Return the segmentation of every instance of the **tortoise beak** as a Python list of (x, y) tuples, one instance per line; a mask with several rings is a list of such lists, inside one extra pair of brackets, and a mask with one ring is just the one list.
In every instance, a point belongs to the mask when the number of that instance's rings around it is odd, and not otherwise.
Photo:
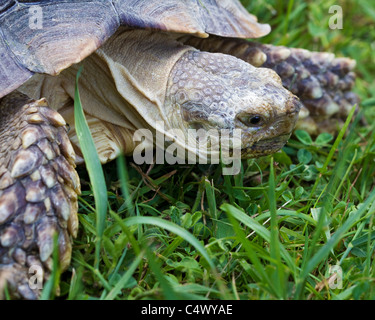
[(274, 137), (270, 138), (266, 138), (262, 139), (255, 143), (251, 146), (242, 150), (241, 154), (242, 158), (259, 157), (264, 156), (275, 153), (276, 152), (280, 150), (287, 142), (290, 137), (292, 132), (289, 132), (289, 133)]

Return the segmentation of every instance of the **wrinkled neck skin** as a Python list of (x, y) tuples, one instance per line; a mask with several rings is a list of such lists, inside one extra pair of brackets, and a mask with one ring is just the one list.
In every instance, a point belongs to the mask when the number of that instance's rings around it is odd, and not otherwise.
[[(192, 153), (196, 152), (196, 136), (192, 135), (189, 129), (219, 130), (224, 128), (232, 136), (235, 129), (241, 129), (241, 141), (242, 157), (252, 157), (275, 152), (283, 146), (294, 127), (299, 108), (297, 99), (288, 91), (283, 88), (277, 75), (272, 70), (255, 68), (239, 59), (224, 54), (200, 52), (192, 47), (183, 45), (168, 34), (143, 30), (128, 30), (121, 28), (101, 48), (78, 65), (74, 65), (56, 77), (37, 75), (20, 89), (34, 99), (45, 97), (51, 106), (58, 111), (66, 108), (74, 96), (76, 74), (80, 65), (84, 64), (84, 70), (79, 82), (79, 87), (82, 104), (86, 114), (132, 132), (145, 128), (151, 130), (155, 139), (155, 132), (164, 133), (165, 139), (176, 144)], [(207, 152), (201, 152), (200, 156), (204, 158), (217, 151), (209, 148)], [(132, 135), (128, 134), (122, 138), (127, 145), (135, 146), (133, 142), (128, 141)], [(250, 122), (253, 116), (260, 118), (260, 122), (254, 125)], [(153, 140), (156, 144), (165, 144), (162, 142)], [(179, 129), (177, 133), (171, 129)], [(128, 148), (126, 153), (133, 151)]]

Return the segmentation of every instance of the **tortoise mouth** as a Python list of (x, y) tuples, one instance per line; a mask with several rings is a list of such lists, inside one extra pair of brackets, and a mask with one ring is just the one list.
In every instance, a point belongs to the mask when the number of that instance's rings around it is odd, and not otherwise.
[(274, 137), (270, 138), (265, 138), (258, 141), (251, 146), (249, 147), (243, 148), (241, 152), (243, 158), (256, 157), (265, 156), (274, 153), (278, 151), (286, 144), (292, 133), (293, 132), (289, 132), (289, 133)]

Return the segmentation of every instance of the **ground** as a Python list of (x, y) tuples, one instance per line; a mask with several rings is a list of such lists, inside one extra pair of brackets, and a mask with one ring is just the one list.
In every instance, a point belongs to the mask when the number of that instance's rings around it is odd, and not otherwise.
[[(222, 176), (220, 165), (158, 165), (137, 167), (129, 157), (104, 166), (105, 187), (95, 193), (86, 170), (79, 167), (83, 190), (79, 204), (80, 233), (74, 242), (72, 266), (60, 277), (60, 299), (167, 299), (171, 298), (196, 299), (375, 299), (375, 272), (374, 259), (375, 237), (373, 221), (375, 206), (374, 181), (375, 137), (375, 84), (373, 80), (375, 73), (375, 3), (371, 0), (350, 0), (337, 2), (331, 0), (305, 1), (263, 0), (244, 0), (243, 4), (263, 22), (271, 24), (274, 31), (261, 42), (335, 53), (339, 56), (347, 56), (356, 60), (358, 77), (355, 90), (361, 98), (360, 110), (370, 125), (365, 126), (354, 118), (336, 138), (327, 134), (312, 138), (306, 132), (298, 131), (280, 153), (268, 157), (243, 161), (241, 173), (236, 176)], [(343, 29), (329, 29), (330, 6), (341, 4), (343, 11)], [(108, 196), (105, 220), (97, 219), (98, 204), (94, 200), (94, 193)], [(53, 282), (49, 282), (43, 292), (43, 298), (54, 298)]]

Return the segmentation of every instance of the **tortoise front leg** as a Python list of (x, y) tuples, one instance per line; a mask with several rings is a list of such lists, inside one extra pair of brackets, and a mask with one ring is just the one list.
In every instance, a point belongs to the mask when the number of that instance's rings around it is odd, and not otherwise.
[(70, 263), (71, 253), (71, 237), (77, 235), (78, 222), (77, 213), (77, 195), (80, 191), (80, 181), (75, 169), (75, 154), (68, 138), (64, 120), (59, 114), (48, 107), (44, 99), (35, 101), (20, 93), (13, 93), (0, 100), (0, 298), (3, 292), (5, 284), (14, 298), (37, 299), (41, 291), (36, 287), (30, 286), (29, 280), (34, 273), (42, 271), (45, 281), (51, 271), (54, 233), (58, 236), (59, 255), (60, 265), (62, 270), (66, 269)]
[[(329, 126), (330, 119), (334, 118), (339, 121), (345, 119), (353, 105), (358, 103), (359, 99), (352, 91), (355, 80), (355, 75), (353, 71), (355, 64), (354, 60), (347, 58), (336, 58), (332, 53), (312, 52), (304, 49), (288, 48), (281, 46), (266, 45), (241, 39), (225, 38), (214, 36), (204, 39), (189, 36), (179, 39), (184, 43), (195, 47), (203, 51), (224, 53), (232, 55), (245, 61), (257, 67), (263, 67), (272, 69), (282, 78), (283, 86), (299, 97), (304, 106), (308, 109), (303, 116), (300, 112), (300, 118), (305, 116), (305, 123), (300, 125), (306, 125), (306, 121), (314, 120), (319, 122), (320, 129), (329, 131), (331, 129), (323, 126)], [(305, 127), (313, 133), (318, 128), (311, 122)], [(312, 118), (308, 117), (308, 112)]]

